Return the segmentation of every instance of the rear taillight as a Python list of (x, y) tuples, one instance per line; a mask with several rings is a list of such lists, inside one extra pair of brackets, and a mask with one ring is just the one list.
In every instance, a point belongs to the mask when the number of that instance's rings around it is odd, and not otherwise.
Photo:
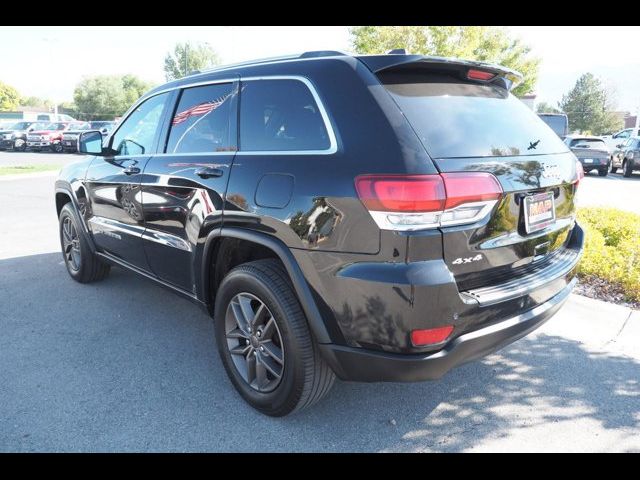
[(356, 187), (359, 197), (368, 209), (372, 211), (401, 212), (425, 212), (443, 210), (445, 205), (445, 194), (444, 183), (440, 175), (417, 175), (411, 176), (389, 175), (363, 175), (356, 178)]
[(447, 339), (453, 330), (454, 326), (444, 326), (431, 329), (417, 330), (413, 330), (411, 333), (411, 341), (414, 346), (422, 346), (436, 344), (440, 343)]
[(584, 170), (582, 165), (580, 161), (576, 159), (576, 178), (575, 182), (576, 186), (577, 187), (579, 183), (584, 177)]
[(390, 230), (416, 230), (471, 223), (481, 220), (490, 212), (502, 194), (502, 189), (498, 181), (492, 174), (484, 172), (462, 172), (458, 173), (444, 173), (440, 175), (363, 175), (356, 178), (356, 189), (361, 200), (381, 229)]

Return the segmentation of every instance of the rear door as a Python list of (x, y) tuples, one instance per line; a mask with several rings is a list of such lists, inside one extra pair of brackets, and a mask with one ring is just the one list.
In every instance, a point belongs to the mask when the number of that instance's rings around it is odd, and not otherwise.
[(148, 270), (148, 266), (142, 244), (142, 235), (144, 231), (144, 218), (142, 210), (140, 184), (143, 170), (148, 160), (156, 150), (161, 124), (168, 102), (170, 94), (165, 93), (151, 97), (133, 109), (110, 139), (111, 156), (94, 158), (87, 171), (85, 183), (89, 199), (90, 216), (89, 223), (95, 242), (100, 249), (131, 265)]
[(446, 66), (435, 70), (413, 69), (378, 73), (379, 77), (410, 123), (440, 172), (489, 172), (497, 178), (504, 193), (488, 215), (473, 224), (447, 227), (442, 227), (445, 260), (461, 287), (471, 288), (495, 281), (503, 271), (507, 273), (551, 254), (565, 244), (574, 221), (574, 198), (576, 173), (575, 157), (553, 131), (533, 112), (501, 85), (488, 82), (468, 80), (459, 70), (448, 71)]
[(143, 235), (145, 252), (151, 269), (161, 279), (189, 292), (195, 292), (195, 251), (204, 223), (209, 230), (222, 224), (223, 201), (231, 167), (237, 147), (237, 101), (238, 81), (226, 81), (184, 88), (179, 92), (176, 106), (168, 120), (167, 133), (160, 148), (161, 153), (150, 158), (145, 167), (141, 185), (143, 214), (146, 229)]

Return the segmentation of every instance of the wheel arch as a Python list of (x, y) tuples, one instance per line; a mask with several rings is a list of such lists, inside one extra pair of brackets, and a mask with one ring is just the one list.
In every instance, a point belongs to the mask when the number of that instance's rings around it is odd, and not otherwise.
[(57, 216), (59, 217), (62, 209), (66, 204), (70, 204), (80, 222), (82, 232), (86, 239), (92, 253), (96, 253), (96, 248), (87, 226), (84, 218), (79, 207), (78, 201), (71, 188), (58, 180), (55, 189), (55, 199)]
[(263, 233), (241, 228), (229, 227), (219, 227), (208, 233), (203, 245), (199, 261), (200, 271), (196, 272), (199, 288), (198, 295), (212, 313), (215, 296), (215, 274), (216, 262), (220, 247), (225, 239), (232, 239), (250, 242), (259, 246), (273, 253), (272, 257), (279, 259), (285, 268), (314, 336), (319, 343), (331, 343), (331, 337), (316, 303), (312, 292), (297, 261), (286, 245), (280, 240), (270, 235)]

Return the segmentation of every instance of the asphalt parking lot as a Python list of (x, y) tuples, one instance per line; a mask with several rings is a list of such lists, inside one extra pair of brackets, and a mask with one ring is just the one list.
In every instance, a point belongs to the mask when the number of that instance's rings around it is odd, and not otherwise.
[(640, 190), (640, 173), (635, 173), (629, 178), (624, 178), (620, 173), (610, 174), (606, 177), (598, 177), (597, 172), (590, 172), (580, 184), (577, 203), (581, 206), (609, 206), (640, 214), (640, 203), (638, 200), (638, 193)]
[[(385, 451), (595, 451), (640, 452), (640, 312), (574, 295), (558, 315), (532, 335), (487, 358), (455, 369), (440, 381), (415, 384), (357, 384), (338, 382), (329, 396), (313, 408), (291, 417), (275, 419), (256, 413), (241, 400), (226, 377), (216, 350), (211, 319), (194, 305), (132, 274), (116, 268), (104, 282), (82, 286), (72, 281), (66, 273), (59, 250), (53, 193), (53, 174), (0, 177), (0, 317), (0, 451)], [(583, 183), (582, 202), (627, 202), (638, 188), (637, 179), (628, 179), (588, 177)], [(75, 157), (60, 154), (60, 162), (70, 161)], [(0, 153), (0, 163), (12, 155), (24, 155)]]

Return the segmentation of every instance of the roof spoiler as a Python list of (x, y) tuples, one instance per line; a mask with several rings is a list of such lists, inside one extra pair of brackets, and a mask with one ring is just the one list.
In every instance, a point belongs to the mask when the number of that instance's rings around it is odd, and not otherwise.
[(451, 67), (455, 69), (473, 68), (494, 73), (496, 76), (505, 80), (505, 88), (510, 90), (520, 83), (523, 78), (522, 74), (514, 70), (495, 64), (484, 62), (444, 57), (416, 55), (365, 55), (357, 57), (372, 71), (378, 73), (404, 67), (410, 68), (410, 66), (438, 67), (438, 66)]

